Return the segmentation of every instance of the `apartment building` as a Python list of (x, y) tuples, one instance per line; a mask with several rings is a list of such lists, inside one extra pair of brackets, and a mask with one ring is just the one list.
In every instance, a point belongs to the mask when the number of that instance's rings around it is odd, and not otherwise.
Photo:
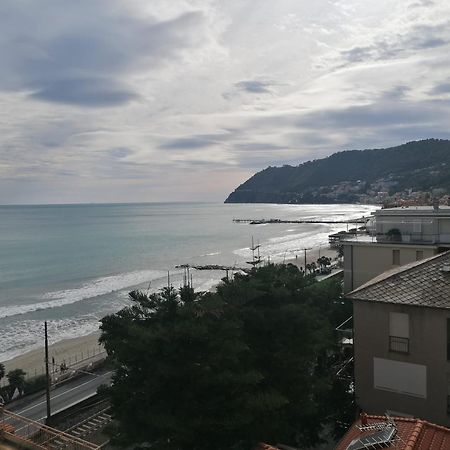
[(394, 415), (410, 415), (446, 426), (450, 424), (450, 252), (446, 252), (384, 273), (351, 292), (346, 296), (353, 301), (355, 394), (357, 403), (362, 409), (372, 414), (383, 414), (387, 411)]
[(344, 255), (344, 292), (348, 292), (357, 288), (371, 279), (387, 270), (435, 255), (450, 248), (450, 206), (421, 206), (381, 209), (375, 212), (373, 217), (368, 224), (369, 234), (352, 239), (343, 241)]

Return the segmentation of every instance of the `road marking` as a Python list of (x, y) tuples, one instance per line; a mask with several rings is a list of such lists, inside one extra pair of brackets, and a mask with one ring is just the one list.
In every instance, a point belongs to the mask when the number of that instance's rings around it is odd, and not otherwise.
[[(52, 415), (57, 414), (62, 411), (71, 407), (93, 396), (95, 394), (90, 394), (76, 401), (71, 403), (63, 408), (60, 409), (53, 412), (52, 411)], [(47, 416), (43, 416), (42, 418), (36, 420), (39, 421), (40, 421), (47, 418)]]
[[(50, 398), (50, 401), (59, 397), (67, 394), (70, 392), (97, 380), (97, 378), (95, 378), (87, 381), (62, 393), (61, 393)], [(43, 401), (32, 406), (15, 413), (16, 414), (22, 414), (39, 406), (46, 403), (46, 400)], [(99, 376), (101, 378), (113, 372), (109, 371)]]

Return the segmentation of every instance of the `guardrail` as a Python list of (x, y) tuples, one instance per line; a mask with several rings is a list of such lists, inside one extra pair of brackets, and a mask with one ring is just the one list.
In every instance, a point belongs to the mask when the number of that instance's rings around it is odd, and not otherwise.
[(77, 450), (96, 450), (100, 448), (99, 446), (55, 429), (40, 423), (13, 413), (0, 406), (0, 437), (6, 441), (18, 445), (22, 448), (34, 450), (60, 449)]

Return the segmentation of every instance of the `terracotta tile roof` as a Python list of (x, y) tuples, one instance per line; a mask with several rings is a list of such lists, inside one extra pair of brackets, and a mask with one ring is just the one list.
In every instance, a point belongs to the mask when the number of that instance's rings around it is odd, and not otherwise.
[(450, 268), (450, 251), (423, 260), (412, 263), (384, 273), (373, 279), (346, 295), (348, 299), (382, 302), (386, 303), (405, 304), (438, 308), (450, 308), (450, 272), (445, 272), (446, 267)]
[[(397, 427), (397, 434), (391, 445), (382, 448), (388, 449), (403, 450), (445, 450), (450, 449), (450, 429), (442, 426), (437, 425), (418, 419), (392, 417)], [(350, 443), (354, 440), (370, 435), (374, 431), (361, 431), (356, 427), (361, 426), (361, 421), (357, 420), (351, 427), (337, 445), (336, 450), (346, 450)], [(382, 416), (372, 416), (368, 415), (368, 425), (381, 422), (386, 421), (386, 417)]]

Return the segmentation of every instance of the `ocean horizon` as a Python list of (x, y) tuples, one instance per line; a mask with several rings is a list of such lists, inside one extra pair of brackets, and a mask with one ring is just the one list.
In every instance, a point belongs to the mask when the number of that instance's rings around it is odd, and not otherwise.
[[(107, 203), (32, 205), (0, 205), (0, 341), (0, 362), (42, 346), (42, 322), (48, 320), (51, 343), (89, 334), (97, 330), (101, 318), (120, 309), (129, 303), (128, 294), (132, 289), (155, 291), (166, 285), (169, 271), (171, 283), (176, 287), (182, 284), (183, 270), (174, 267), (181, 264), (199, 265), (212, 264), (242, 267), (251, 257), (250, 247), (252, 239), (261, 245), (261, 257), (276, 262), (292, 258), (303, 248), (328, 246), (328, 234), (347, 228), (345, 224), (268, 224), (254, 225), (233, 223), (233, 218), (269, 219), (349, 220), (368, 215), (377, 208), (372, 205), (307, 205), (233, 204), (191, 202)], [(225, 274), (221, 271), (197, 271), (192, 271), (194, 287), (198, 290), (210, 290)]]

